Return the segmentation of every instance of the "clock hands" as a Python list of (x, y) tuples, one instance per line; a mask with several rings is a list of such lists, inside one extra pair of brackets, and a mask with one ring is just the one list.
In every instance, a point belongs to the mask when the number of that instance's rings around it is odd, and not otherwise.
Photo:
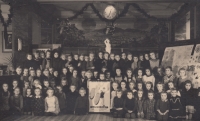
[(109, 14), (108, 16), (109, 18), (112, 10), (113, 9), (111, 9)]

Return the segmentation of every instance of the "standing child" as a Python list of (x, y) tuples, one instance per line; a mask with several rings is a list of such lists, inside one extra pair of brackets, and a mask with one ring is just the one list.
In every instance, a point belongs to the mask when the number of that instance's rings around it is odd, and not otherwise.
[(116, 77), (115, 75), (114, 79), (118, 84), (120, 84), (123, 79), (121, 72), (121, 69), (120, 68), (116, 68), (115, 73), (116, 71)]
[(181, 68), (179, 71), (179, 75), (180, 75), (177, 80), (177, 87), (179, 90), (180, 91), (184, 89), (185, 89), (185, 81), (190, 80), (192, 83), (192, 78), (187, 76), (186, 71), (184, 68)]
[[(87, 89), (87, 85), (86, 72), (87, 71), (83, 70), (81, 72), (81, 78), (79, 82), (79, 90), (82, 86), (84, 89)], [(86, 93), (87, 95), (87, 90)]]
[(147, 82), (151, 82), (153, 85), (152, 89), (154, 90), (155, 82), (155, 78), (153, 74), (151, 69), (147, 68), (146, 70), (145, 68), (146, 75), (143, 76), (143, 81), (145, 85)]
[(31, 103), (33, 98), (33, 95), (31, 95), (32, 90), (30, 89), (32, 88), (27, 88), (26, 91), (26, 96), (24, 96), (24, 102), (23, 100), (24, 104), (23, 105), (24, 109), (23, 107), (24, 114), (26, 114), (30, 115), (32, 111), (31, 107)]
[(46, 57), (47, 58), (43, 59), (42, 65), (42, 69), (50, 68), (51, 66), (52, 61), (51, 58), (51, 52), (52, 51), (48, 50), (46, 52)]
[(29, 82), (24, 82), (24, 87), (22, 89), (22, 96), (25, 97), (27, 92), (26, 90), (29, 88), (30, 88), (30, 86)]
[(95, 69), (94, 62), (94, 53), (90, 52), (89, 55), (89, 60), (87, 62), (86, 69), (93, 71)]
[[(146, 88), (144, 90), (144, 95), (147, 100), (148, 98), (148, 93), (149, 91), (153, 91), (152, 84), (151, 82), (147, 82), (145, 86)], [(153, 94), (153, 96), (154, 96), (154, 95)]]
[(144, 92), (144, 88), (143, 84), (144, 86), (143, 82), (138, 82), (137, 85), (137, 90), (143, 90)]
[(44, 80), (43, 81), (42, 72), (40, 69), (37, 69), (36, 71), (36, 75), (35, 79), (38, 79), (42, 84)]
[(37, 79), (35, 79), (33, 83), (33, 89), (38, 88), (42, 89), (42, 86), (39, 80)]
[(34, 92), (35, 96), (33, 98), (31, 103), (32, 111), (32, 115), (35, 116), (42, 116), (44, 113), (44, 99), (41, 95), (41, 91), (42, 93), (41, 89), (37, 88), (34, 90)]
[(145, 118), (148, 120), (155, 120), (155, 115), (156, 117), (155, 112), (155, 107), (156, 103), (155, 105), (156, 102), (154, 98), (154, 92), (153, 91), (149, 91), (148, 94), (148, 99), (145, 101), (144, 106), (144, 110)]
[[(24, 68), (23, 73), (23, 75), (22, 75), (20, 80), (23, 82), (26, 81), (28, 81), (29, 73), (28, 72), (28, 68)], [(23, 83), (22, 82), (22, 84), (23, 84)]]
[[(168, 90), (166, 91), (168, 95), (169, 96), (167, 96), (169, 100), (171, 98), (171, 94), (172, 90), (176, 87), (174, 87), (174, 83), (172, 82), (168, 82)], [(177, 89), (177, 94), (176, 92), (177, 96), (181, 97), (181, 95), (179, 91)]]
[[(60, 57), (61, 58), (60, 63), (60, 67), (66, 67), (65, 66), (67, 62), (66, 57), (66, 56), (63, 52)], [(63, 70), (60, 68), (61, 69), (57, 71), (61, 72)]]
[(127, 94), (127, 99), (126, 97), (124, 103), (125, 117), (128, 118), (134, 119), (135, 118), (136, 108), (136, 102), (132, 92), (130, 91), (128, 91)]
[(169, 121), (181, 121), (184, 117), (185, 119), (184, 112), (185, 111), (181, 103), (181, 101), (180, 97), (177, 96), (177, 91), (174, 87), (172, 90), (171, 88), (171, 97), (169, 101), (170, 105), (169, 114)]
[(14, 90), (14, 94), (15, 95), (11, 96), (10, 101), (11, 109), (11, 113), (15, 115), (21, 115), (23, 112), (23, 98), (20, 94), (20, 90), (17, 86)]
[(137, 90), (135, 88), (135, 82), (131, 81), (130, 83), (129, 81), (129, 90), (132, 91), (133, 95), (136, 96)]
[(123, 113), (124, 99), (122, 97), (122, 91), (121, 90), (117, 90), (117, 94), (115, 98), (114, 96), (113, 105), (113, 117), (116, 118), (122, 118)]
[(184, 88), (181, 92), (181, 101), (183, 105), (184, 107), (185, 105), (186, 111), (186, 118), (187, 120), (191, 120), (195, 111), (195, 108), (194, 107), (196, 102), (195, 101), (197, 97), (196, 94), (195, 90), (192, 88), (192, 82), (188, 80), (186, 80), (185, 83), (185, 90)]
[(55, 84), (57, 85), (60, 85), (60, 77), (57, 75), (59, 74), (57, 70), (56, 69), (53, 73), (53, 80), (55, 80)]
[(29, 80), (30, 84), (31, 89), (33, 85), (33, 81), (35, 80), (35, 71), (36, 70), (32, 69), (31, 68), (30, 72)]
[(12, 82), (11, 94), (12, 96), (14, 94), (14, 90), (18, 87), (21, 91), (21, 89), (19, 88), (18, 81), (14, 79)]
[(56, 86), (56, 87), (58, 91), (57, 91), (56, 95), (58, 99), (59, 103), (60, 111), (63, 115), (64, 114), (66, 113), (66, 96), (62, 89), (63, 88), (59, 85)]
[(54, 90), (53, 89), (49, 87), (46, 93), (47, 93), (47, 97), (45, 99), (45, 115), (48, 116), (54, 116), (58, 115), (60, 111), (58, 99), (55, 95), (54, 97)]
[(69, 75), (68, 71), (66, 67), (64, 67), (63, 66), (62, 71), (60, 75), (60, 78), (64, 78), (63, 77), (67, 79), (71, 78), (69, 76)]
[[(118, 84), (117, 82), (113, 82), (112, 85), (111, 98), (111, 110), (114, 106), (113, 101), (116, 96), (117, 96)], [(122, 93), (122, 91), (120, 92)], [(121, 94), (121, 95), (122, 95), (123, 94)]]
[(137, 117), (140, 118), (144, 118), (144, 111), (143, 107), (145, 99), (143, 94), (144, 94), (143, 90), (138, 90), (137, 95), (136, 101), (137, 111)]
[(167, 98), (167, 94), (168, 93), (164, 92), (159, 93), (161, 94), (161, 99), (159, 99), (157, 100), (156, 109), (158, 113), (157, 114), (157, 120), (160, 121), (168, 121), (169, 106), (169, 102)]
[(75, 68), (73, 71), (73, 74), (70, 81), (72, 81), (68, 84), (70, 85), (74, 85), (78, 88), (79, 87), (79, 83), (80, 79), (78, 76), (78, 72)]
[(66, 96), (67, 106), (66, 104), (67, 109), (67, 113), (72, 114), (74, 113), (75, 105), (76, 100), (78, 96), (78, 91), (77, 93), (75, 85), (71, 85), (70, 87), (70, 91)]
[(79, 92), (80, 96), (77, 97), (74, 108), (74, 114), (81, 115), (83, 115), (88, 114), (89, 108), (89, 101), (87, 96), (86, 95), (86, 90), (84, 88), (80, 88)]
[(59, 70), (61, 67), (61, 59), (59, 58), (59, 54), (60, 53), (56, 52), (52, 55), (54, 56), (52, 59), (51, 63), (51, 67), (56, 70)]
[(78, 66), (80, 71), (82, 70), (86, 70), (86, 67), (87, 63), (84, 59), (84, 54), (81, 54), (79, 57), (79, 62)]
[(133, 71), (135, 73), (139, 66), (138, 65), (138, 60), (139, 62), (138, 56), (134, 55), (133, 57), (133, 61), (131, 65), (131, 68)]
[(62, 78), (61, 80), (61, 84), (62, 90), (65, 94), (66, 95), (67, 95), (69, 91), (69, 87), (67, 81), (67, 79), (66, 78)]
[(8, 90), (8, 84), (7, 83), (3, 83), (2, 88), (3, 88), (3, 92), (2, 90), (0, 97), (1, 96), (0, 100), (1, 99), (0, 101), (1, 103), (0, 107), (1, 105), (1, 107), (0, 111), (3, 116), (7, 116), (9, 113), (10, 106), (9, 102), (10, 96), (11, 96), (9, 91)]

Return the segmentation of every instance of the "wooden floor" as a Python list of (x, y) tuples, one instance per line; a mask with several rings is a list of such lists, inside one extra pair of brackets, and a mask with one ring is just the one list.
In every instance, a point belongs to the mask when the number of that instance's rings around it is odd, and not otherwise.
[(51, 116), (32, 116), (24, 115), (19, 117), (15, 116), (11, 116), (6, 118), (2, 120), (0, 119), (2, 121), (147, 121), (149, 120), (138, 119), (134, 119), (118, 118), (112, 118), (111, 115), (107, 114), (90, 114), (81, 116), (73, 115), (67, 115)]

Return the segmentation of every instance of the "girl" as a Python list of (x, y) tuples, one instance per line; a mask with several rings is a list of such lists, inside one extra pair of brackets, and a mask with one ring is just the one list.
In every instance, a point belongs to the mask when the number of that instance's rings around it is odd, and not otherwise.
[(140, 118), (144, 118), (144, 112), (143, 107), (145, 99), (143, 94), (144, 94), (143, 90), (138, 90), (137, 95), (136, 101), (137, 111), (137, 117)]
[(33, 89), (38, 88), (42, 89), (42, 87), (40, 82), (37, 78), (35, 81), (34, 79), (33, 85)]
[(170, 106), (169, 113), (169, 120), (172, 121), (180, 121), (184, 118), (185, 118), (183, 111), (185, 111), (181, 103), (181, 101), (180, 97), (177, 96), (177, 91), (174, 87), (172, 90), (171, 88), (171, 97), (169, 101)]
[(138, 69), (136, 76), (136, 83), (141, 82), (143, 82), (143, 71), (140, 67), (140, 69)]
[(35, 80), (35, 71), (36, 70), (32, 69), (31, 68), (30, 72), (29, 80), (30, 84), (31, 89), (33, 85), (33, 81)]
[(24, 83), (24, 81), (28, 81), (28, 79), (29, 75), (28, 70), (27, 68), (24, 68), (23, 72), (23, 76), (22, 74), (20, 81), (21, 79)]
[(144, 90), (144, 87), (142, 82), (138, 82), (137, 85), (137, 90)]
[(36, 75), (35, 79), (37, 79), (41, 81), (43, 84), (42, 71), (39, 69), (36, 70)]
[(68, 71), (66, 67), (63, 67), (62, 70), (62, 74), (61, 72), (60, 78), (64, 78), (63, 77), (67, 79), (69, 79), (69, 76)]
[(49, 81), (48, 80), (44, 80), (43, 82), (44, 84), (44, 88), (43, 86), (42, 91), (43, 97), (46, 97), (47, 95), (47, 93), (46, 93), (48, 89), (50, 86)]
[(112, 109), (114, 105), (113, 106), (113, 101), (116, 96), (117, 96), (118, 84), (117, 82), (113, 82), (112, 85), (111, 98), (111, 109)]
[(56, 97), (58, 98), (60, 110), (61, 113), (64, 114), (66, 113), (66, 96), (62, 89), (63, 88), (59, 85), (56, 86), (56, 87), (58, 91), (57, 90)]
[(124, 77), (124, 79), (127, 83), (129, 86), (129, 82), (134, 81), (136, 84), (136, 81), (135, 77), (134, 77), (131, 69), (127, 69), (126, 74), (127, 76)]
[(87, 82), (87, 87), (89, 90), (89, 83), (91, 80), (93, 75), (91, 71), (90, 70), (86, 72)]
[(93, 80), (98, 80), (99, 78), (99, 72), (96, 70), (95, 69), (93, 73), (94, 77), (93, 75)]
[(115, 73), (116, 71), (116, 77), (115, 75), (114, 79), (119, 85), (120, 83), (123, 79), (122, 75), (121, 74), (121, 69), (120, 68), (116, 68)]
[(164, 84), (160, 82), (156, 85), (158, 91), (155, 93), (155, 99), (157, 100), (162, 98), (160, 97), (162, 92), (164, 91)]
[(52, 51), (48, 50), (46, 52), (46, 57), (47, 58), (43, 59), (42, 65), (42, 69), (49, 68), (51, 67), (52, 60), (51, 59), (51, 52)]
[(135, 82), (131, 81), (130, 83), (129, 81), (129, 90), (132, 91), (133, 95), (136, 96), (137, 90), (135, 90)]
[(146, 53), (144, 55), (145, 58), (144, 63), (144, 70), (146, 68), (150, 68), (150, 66), (149, 55), (150, 54)]
[(106, 80), (109, 80), (110, 82), (114, 82), (114, 80), (111, 76), (111, 73), (108, 71), (106, 71), (105, 76), (106, 76)]
[(27, 88), (26, 91), (26, 96), (24, 96), (24, 102), (23, 100), (24, 104), (23, 105), (24, 109), (23, 107), (24, 114), (26, 114), (30, 115), (32, 111), (31, 107), (31, 103), (32, 101), (33, 95), (31, 95), (32, 90), (30, 89), (32, 88)]
[(10, 97), (11, 112), (12, 114), (17, 115), (21, 115), (22, 114), (23, 104), (23, 98), (20, 94), (20, 90), (17, 86), (14, 90), (14, 95)]
[(122, 97), (122, 91), (121, 90), (117, 90), (116, 93), (116, 95), (113, 100), (113, 117), (116, 118), (122, 118), (123, 112), (124, 103), (124, 99)]
[(71, 85), (76, 85), (74, 86), (79, 87), (79, 83), (80, 79), (78, 76), (78, 72), (75, 68), (73, 71), (73, 74), (71, 78), (71, 83), (68, 84)]
[(124, 98), (125, 100), (127, 91), (126, 84), (126, 80), (125, 82), (124, 80), (120, 82), (120, 87), (122, 91), (122, 98)]
[(88, 114), (89, 108), (89, 101), (87, 96), (85, 96), (86, 94), (86, 90), (84, 88), (80, 88), (79, 92), (80, 96), (76, 99), (75, 108), (74, 106), (75, 111), (74, 109), (74, 114), (76, 114), (81, 115), (79, 114), (83, 115), (81, 114), (85, 115), (83, 114)]
[(155, 112), (155, 102), (156, 102), (154, 98), (154, 92), (153, 91), (149, 91), (148, 94), (148, 98), (144, 103), (144, 110), (145, 118), (148, 120), (155, 120), (155, 115), (156, 117)]
[(55, 80), (55, 84), (58, 85), (60, 84), (60, 77), (58, 75), (58, 71), (56, 69), (53, 73), (53, 80)]
[[(61, 58), (60, 63), (60, 67), (61, 67), (65, 67), (66, 63), (67, 63), (66, 56), (63, 52), (60, 57)], [(62, 71), (61, 68), (59, 68), (59, 70), (57, 71), (61, 72)]]
[(27, 91), (26, 91), (29, 87), (30, 89), (30, 83), (28, 82), (24, 82), (24, 86), (22, 90), (23, 90), (22, 94), (24, 98), (26, 95)]
[(44, 113), (44, 99), (41, 95), (41, 89), (37, 88), (34, 90), (34, 92), (35, 96), (33, 98), (31, 103), (32, 115), (35, 116), (42, 116)]
[(45, 115), (48, 116), (53, 116), (51, 115), (55, 116), (59, 114), (58, 113), (60, 112), (59, 104), (58, 100), (56, 96), (54, 96), (54, 90), (52, 88), (48, 88), (47, 93), (47, 97), (45, 99)]
[(143, 81), (145, 85), (147, 82), (151, 82), (153, 85), (152, 89), (153, 88), (154, 90), (155, 82), (155, 78), (150, 68), (146, 68), (148, 69), (145, 69), (146, 75), (143, 76)]
[(56, 70), (59, 70), (61, 67), (61, 59), (59, 58), (59, 54), (60, 53), (56, 52), (55, 51), (54, 56), (52, 59), (51, 63), (51, 67)]
[(11, 95), (9, 91), (8, 90), (8, 84), (7, 83), (3, 83), (2, 88), (3, 88), (3, 92), (2, 90), (0, 97), (1, 95), (1, 106), (0, 110), (3, 116), (7, 116), (9, 113), (10, 106), (9, 103), (10, 95)]
[[(86, 89), (87, 89), (87, 83), (86, 74), (85, 76), (86, 72), (87, 71), (83, 70), (81, 72), (81, 78), (79, 84), (79, 89), (82, 87)], [(87, 91), (86, 90), (86, 92), (87, 92)]]
[(17, 87), (20, 89), (18, 86), (18, 81), (14, 79), (12, 82), (11, 95), (13, 95), (14, 91)]
[(84, 59), (84, 54), (81, 54), (79, 57), (79, 65), (78, 65), (80, 70), (86, 70), (86, 64), (87, 64), (85, 60)]
[(153, 87), (151, 86), (153, 86), (151, 82), (147, 82), (145, 86), (146, 87), (144, 91), (144, 95), (147, 100), (148, 98), (148, 93), (149, 91), (153, 91)]
[(185, 85), (184, 87), (185, 84), (185, 81), (188, 80), (190, 80), (192, 83), (192, 78), (187, 76), (186, 74), (186, 70), (183, 68), (182, 67), (179, 71), (179, 75), (180, 75), (177, 80), (177, 87), (180, 91), (184, 89)]
[[(156, 85), (160, 82), (162, 82), (163, 76), (164, 78), (163, 69), (161, 67), (157, 67), (156, 69), (155, 78), (155, 85)], [(155, 91), (159, 91), (156, 89), (155, 87)]]
[(176, 87), (177, 82), (176, 84), (175, 76), (173, 75), (172, 68), (169, 66), (165, 68), (165, 76), (163, 78), (163, 82), (167, 88), (167, 83), (171, 81), (172, 82), (173, 82)]

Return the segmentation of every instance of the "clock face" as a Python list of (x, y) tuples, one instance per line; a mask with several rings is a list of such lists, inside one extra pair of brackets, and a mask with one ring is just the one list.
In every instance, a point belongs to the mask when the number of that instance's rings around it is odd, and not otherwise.
[(117, 13), (117, 11), (115, 7), (111, 5), (110, 5), (106, 7), (104, 11), (104, 16), (105, 18), (110, 20), (116, 17)]

